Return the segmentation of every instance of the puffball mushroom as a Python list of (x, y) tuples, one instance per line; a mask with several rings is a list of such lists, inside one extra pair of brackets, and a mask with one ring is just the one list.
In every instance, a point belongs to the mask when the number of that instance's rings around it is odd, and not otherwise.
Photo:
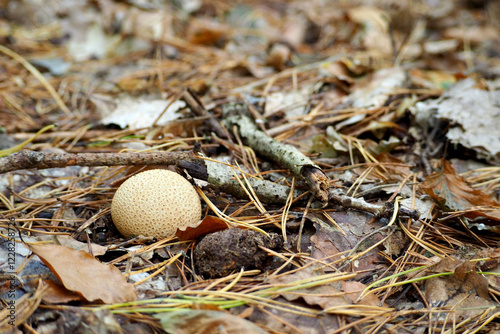
[(179, 227), (196, 226), (201, 218), (201, 206), (200, 199), (195, 189), (185, 178), (174, 172), (161, 169), (155, 169), (139, 173), (126, 180), (117, 190), (113, 198), (111, 206), (111, 213), (113, 221), (117, 229), (123, 236), (128, 237), (141, 235), (149, 237), (164, 238), (175, 234)]

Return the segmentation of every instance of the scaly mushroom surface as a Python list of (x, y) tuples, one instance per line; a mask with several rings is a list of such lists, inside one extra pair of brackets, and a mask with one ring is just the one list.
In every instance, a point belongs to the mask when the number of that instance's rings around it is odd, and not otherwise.
[(142, 235), (149, 237), (164, 238), (175, 234), (178, 228), (184, 228), (188, 226), (196, 226), (201, 218), (201, 206), (200, 199), (195, 189), (185, 178), (174, 172), (161, 169), (156, 169), (143, 172), (133, 176), (124, 182), (117, 190), (112, 200), (111, 213), (113, 221), (119, 232), (126, 237)]

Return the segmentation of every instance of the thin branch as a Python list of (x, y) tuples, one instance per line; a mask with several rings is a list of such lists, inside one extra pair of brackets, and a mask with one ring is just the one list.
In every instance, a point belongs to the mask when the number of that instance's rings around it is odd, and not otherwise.
[[(228, 193), (241, 198), (247, 197), (246, 193), (234, 176), (231, 169), (237, 168), (215, 160), (199, 157), (193, 152), (157, 152), (135, 153), (82, 153), (72, 154), (46, 153), (27, 150), (21, 150), (20, 152), (4, 157), (0, 157), (0, 174), (17, 170), (33, 168), (39, 169), (56, 168), (71, 166), (109, 166), (132, 165), (174, 165), (178, 168), (185, 169), (190, 176), (210, 183), (216, 190)], [(338, 203), (346, 209), (354, 209), (370, 213), (377, 217), (387, 217), (395, 210), (390, 203), (379, 205), (368, 203), (362, 198), (355, 198), (340, 194), (334, 188), (327, 189), (329, 203)], [(286, 204), (286, 201), (291, 187), (256, 178), (247, 178), (260, 201), (269, 204)], [(400, 207), (399, 214), (418, 220), (418, 212)], [(303, 192), (295, 190), (294, 198), (298, 196)]]
[(183, 92), (181, 97), (195, 115), (200, 116), (211, 116), (207, 120), (210, 127), (220, 138), (226, 138), (226, 134), (220, 123), (210, 115), (210, 113), (206, 109), (202, 102), (198, 97), (191, 89), (188, 88)]
[(65, 104), (61, 97), (59, 95), (54, 88), (38, 70), (25, 59), (25, 58), (13, 51), (4, 46), (0, 45), (0, 52), (1, 52), (7, 55), (23, 65), (30, 73), (34, 75), (47, 90), (52, 97), (56, 102), (59, 107), (67, 116), (71, 116), (71, 112)]
[[(358, 210), (370, 213), (377, 217), (386, 217), (390, 215), (394, 210), (393, 206), (390, 202), (386, 202), (385, 205), (380, 205), (372, 204), (367, 202), (362, 198), (358, 198), (352, 197), (337, 193), (336, 189), (330, 189), (328, 195), (329, 203), (337, 203), (341, 205), (345, 208)], [(399, 206), (399, 214), (405, 216), (409, 217), (417, 221), (419, 217), (419, 212), (415, 210), (410, 210), (403, 207)]]
[(260, 130), (248, 116), (244, 115), (247, 106), (233, 104), (227, 104), (224, 110), (225, 115), (224, 124), (229, 129), (234, 126), (238, 127), (239, 134), (245, 144), (249, 146), (260, 155), (268, 159), (273, 161), (279, 165), (288, 169), (295, 175), (303, 179), (307, 184), (316, 198), (322, 202), (326, 203), (328, 199), (329, 180), (319, 166), (301, 152), (294, 146), (282, 143), (277, 141)]
[(75, 154), (65, 153), (46, 153), (27, 150), (22, 150), (15, 154), (0, 158), (0, 174), (17, 170), (34, 168), (39, 169), (55, 168), (71, 166), (108, 166), (131, 165), (175, 165), (177, 161), (181, 160), (196, 159), (192, 152), (158, 152), (136, 153), (79, 153)]

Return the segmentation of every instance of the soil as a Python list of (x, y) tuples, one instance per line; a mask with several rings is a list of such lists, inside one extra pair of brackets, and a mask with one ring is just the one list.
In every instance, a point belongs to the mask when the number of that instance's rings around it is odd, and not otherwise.
[(194, 257), (196, 272), (207, 278), (212, 278), (223, 277), (239, 271), (243, 268), (246, 270), (258, 269), (259, 270), (267, 270), (271, 267), (273, 267), (274, 257), (269, 256), (267, 251), (263, 250), (261, 247), (267, 248), (278, 251), (283, 245), (283, 238), (279, 235), (275, 233), (269, 233), (269, 237), (259, 232), (251, 230), (245, 230), (237, 228), (233, 228), (213, 233), (206, 236), (199, 242), (194, 251)]

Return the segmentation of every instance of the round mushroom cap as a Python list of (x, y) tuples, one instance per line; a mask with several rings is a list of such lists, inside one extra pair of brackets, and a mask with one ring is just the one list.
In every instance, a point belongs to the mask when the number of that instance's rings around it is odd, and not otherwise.
[(160, 169), (155, 169), (139, 173), (126, 180), (117, 190), (113, 198), (111, 206), (111, 213), (113, 221), (117, 229), (123, 236), (128, 237), (141, 235), (149, 237), (164, 238), (175, 234), (178, 228), (197, 225), (201, 218), (201, 205), (199, 196), (193, 186), (183, 177), (172, 171)]

